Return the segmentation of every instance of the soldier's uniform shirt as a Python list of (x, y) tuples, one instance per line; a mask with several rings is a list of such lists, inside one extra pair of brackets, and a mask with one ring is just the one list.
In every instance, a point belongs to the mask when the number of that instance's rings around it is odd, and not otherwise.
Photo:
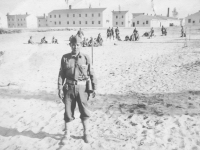
[[(64, 117), (65, 122), (69, 122), (75, 119), (74, 116), (74, 111), (76, 106), (76, 102), (78, 103), (80, 114), (81, 112), (80, 118), (83, 120), (88, 119), (90, 116), (90, 112), (88, 109), (87, 100), (88, 94), (86, 91), (86, 84), (82, 85), (78, 85), (68, 84), (68, 89), (65, 89), (65, 85), (63, 88), (63, 86), (65, 79), (72, 81), (76, 81), (78, 82), (82, 81), (85, 82), (87, 77), (90, 77), (92, 84), (93, 91), (94, 90), (96, 90), (96, 80), (93, 69), (90, 63), (90, 60), (88, 56), (82, 53), (80, 53), (76, 56), (75, 56), (71, 53), (69, 53), (65, 55), (64, 54), (61, 60), (61, 65), (59, 73), (58, 82), (58, 89), (63, 89), (64, 93), (65, 112)], [(82, 72), (80, 71), (79, 67), (81, 68)]]

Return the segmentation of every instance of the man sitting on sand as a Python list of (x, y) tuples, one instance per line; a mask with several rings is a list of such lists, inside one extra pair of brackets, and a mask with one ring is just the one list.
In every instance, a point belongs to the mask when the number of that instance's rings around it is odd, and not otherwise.
[(88, 45), (88, 43), (85, 37), (82, 42), (82, 47), (87, 47)]
[(103, 42), (103, 40), (100, 33), (99, 33), (96, 41), (97, 41), (100, 46), (102, 46)]
[(124, 41), (129, 41), (130, 40), (128, 35), (126, 36)]
[(154, 30), (152, 26), (150, 33), (149, 34), (149, 39), (153, 37), (154, 35)]
[(33, 40), (32, 42), (32, 37), (31, 35), (29, 41), (28, 39), (28, 44), (34, 44)]
[(91, 47), (93, 43), (93, 38), (91, 37), (88, 43), (88, 47)]
[[(134, 32), (130, 37), (129, 41), (130, 40), (131, 41), (135, 41), (135, 39)], [(128, 39), (128, 38), (127, 37), (127, 39)], [(125, 38), (125, 40), (126, 40), (126, 39)]]
[(54, 43), (57, 44), (58, 44), (58, 40), (56, 38)]
[(45, 38), (44, 36), (41, 40), (41, 43), (39, 44), (47, 44), (48, 43)]
[(135, 31), (134, 33), (134, 37), (135, 41), (139, 41), (139, 35), (138, 31)]

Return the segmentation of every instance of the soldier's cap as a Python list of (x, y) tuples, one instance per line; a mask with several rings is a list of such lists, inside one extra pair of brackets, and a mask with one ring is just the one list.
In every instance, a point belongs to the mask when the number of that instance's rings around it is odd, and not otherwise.
[(77, 36), (73, 36), (70, 40), (70, 44), (81, 43), (82, 41), (82, 39), (81, 38)]

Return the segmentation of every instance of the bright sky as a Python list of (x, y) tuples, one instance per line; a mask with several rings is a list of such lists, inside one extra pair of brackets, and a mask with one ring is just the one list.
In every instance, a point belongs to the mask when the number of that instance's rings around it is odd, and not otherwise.
[[(36, 13), (36, 15), (47, 13), (52, 10), (55, 9), (67, 8), (67, 5), (65, 5), (65, 0), (0, 0), (0, 12), (4, 14), (8, 13), (24, 13), (28, 11), (30, 13)], [(69, 2), (74, 4), (78, 3), (82, 1), (82, 4), (78, 5), (73, 7), (87, 7), (83, 5), (81, 5), (84, 3), (88, 5), (88, 3), (92, 3), (92, 7), (98, 6), (100, 2), (102, 4), (99, 6), (104, 6), (108, 7), (112, 10), (118, 10), (120, 4), (122, 10), (128, 10), (133, 13), (135, 13), (139, 12), (151, 14), (151, 9), (152, 11), (151, 4), (151, 0), (68, 0)], [(195, 13), (200, 10), (200, 0), (153, 0), (154, 1), (154, 7), (157, 15), (167, 15), (167, 10), (168, 6), (170, 9), (170, 13), (172, 16), (172, 11), (175, 7), (179, 14), (178, 17), (181, 18), (185, 17), (189, 14), (191, 14)]]

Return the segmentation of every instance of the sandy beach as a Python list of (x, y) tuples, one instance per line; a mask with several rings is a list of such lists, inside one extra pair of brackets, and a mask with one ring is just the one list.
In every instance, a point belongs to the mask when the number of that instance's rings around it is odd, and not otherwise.
[[(51, 150), (200, 150), (200, 144), (200, 41), (200, 29), (192, 29), (192, 34), (188, 36), (187, 47), (183, 48), (185, 42), (185, 38), (180, 38), (180, 27), (168, 28), (168, 36), (161, 36), (161, 29), (155, 29), (155, 37), (148, 39), (142, 36), (138, 42), (129, 42), (106, 39), (106, 29), (82, 29), (87, 38), (93, 37), (97, 37), (98, 33), (102, 35), (104, 42), (102, 47), (94, 47), (94, 68), (98, 82), (97, 97), (89, 99), (89, 103), (92, 113), (90, 120), (90, 132), (92, 141), (88, 144), (85, 144), (82, 136), (83, 130), (77, 107), (75, 114), (76, 118), (73, 122), (73, 127), (71, 136), (69, 140), (64, 140), (62, 128), (64, 124), (63, 118), (64, 106), (63, 102), (58, 103), (59, 99), (57, 95), (57, 79), (62, 55), (71, 51), (68, 42), (69, 37), (78, 31), (25, 32), (14, 34), (6, 34), (0, 35), (0, 43), (1, 51), (5, 52), (0, 58), (0, 150), (42, 150), (46, 149)], [(58, 39), (58, 44), (46, 44), (40, 45), (36, 44), (32, 45), (26, 44), (30, 36), (34, 37), (32, 41), (39, 42), (44, 35), (49, 43), (53, 36)], [(133, 31), (133, 27), (125, 29), (121, 28), (120, 35), (122, 40)], [(87, 47), (80, 50), (91, 57), (91, 47)], [(140, 37), (146, 31), (151, 30), (148, 28), (139, 28)]]

